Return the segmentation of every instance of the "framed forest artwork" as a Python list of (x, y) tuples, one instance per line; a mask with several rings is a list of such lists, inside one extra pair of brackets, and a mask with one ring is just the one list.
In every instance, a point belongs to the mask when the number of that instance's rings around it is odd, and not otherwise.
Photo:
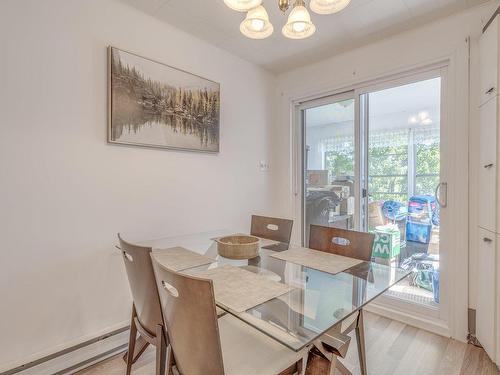
[(108, 51), (109, 66), (108, 99), (109, 103), (108, 140), (111, 143), (214, 153), (219, 152), (220, 112), (220, 85), (215, 82), (146, 58), (109, 46)]

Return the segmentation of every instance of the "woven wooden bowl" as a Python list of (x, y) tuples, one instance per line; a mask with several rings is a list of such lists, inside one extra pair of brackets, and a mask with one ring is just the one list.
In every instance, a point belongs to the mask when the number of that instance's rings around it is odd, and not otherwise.
[(257, 257), (259, 252), (259, 238), (253, 236), (243, 235), (233, 235), (229, 236), (223, 237), (216, 240), (218, 253), (220, 256), (231, 259), (249, 259)]

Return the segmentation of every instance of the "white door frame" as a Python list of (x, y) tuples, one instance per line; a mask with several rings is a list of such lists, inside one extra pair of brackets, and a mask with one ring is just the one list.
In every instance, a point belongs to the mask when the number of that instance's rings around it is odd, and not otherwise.
[[(372, 304), (371, 309), (389, 317), (460, 340), (465, 342), (467, 333), (468, 285), (468, 220), (462, 216), (468, 216), (467, 204), (463, 205), (468, 199), (468, 87), (456, 87), (454, 79), (449, 79), (459, 73), (468, 75), (468, 67), (463, 64), (456, 64), (457, 56), (454, 54), (448, 57), (427, 65), (390, 74), (384, 77), (380, 76), (327, 92), (299, 97), (288, 97), (292, 116), (292, 173), (293, 195), (292, 204), (297, 228), (302, 228), (302, 139), (300, 114), (305, 102), (318, 99), (332, 100), (325, 97), (341, 94), (354, 90), (357, 99), (362, 92), (370, 91), (379, 85), (384, 87), (397, 86), (397, 82), (419, 81), (419, 77), (426, 77), (439, 71), (442, 79), (441, 124), (441, 150), (448, 157), (441, 165), (441, 181), (448, 181), (448, 208), (442, 212), (444, 226), (440, 228), (446, 241), (440, 245), (441, 272), (440, 279), (442, 293), (439, 316), (430, 317), (426, 310), (405, 311), (404, 306), (381, 304), (382, 300)], [(356, 118), (355, 129), (359, 132), (359, 100), (356, 100)], [(360, 160), (356, 159), (357, 172), (355, 180), (360, 181)], [(458, 108), (457, 103), (467, 102), (466, 108)], [(300, 239), (296, 230), (293, 239), (298, 243)], [(355, 144), (359, 151), (359, 144)]]

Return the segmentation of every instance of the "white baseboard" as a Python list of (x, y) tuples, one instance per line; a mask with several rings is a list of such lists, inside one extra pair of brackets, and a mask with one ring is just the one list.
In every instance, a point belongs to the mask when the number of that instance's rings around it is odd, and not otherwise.
[(20, 362), (19, 360), (0, 364), (0, 375), (9, 374), (8, 370), (28, 365), (32, 363), (37, 363), (42, 359), (49, 358), (60, 353), (70, 351), (76, 347), (80, 346), (84, 343), (91, 342), (99, 338), (107, 337), (117, 331), (123, 330), (131, 321), (127, 319), (127, 320), (115, 324), (100, 331), (85, 335), (60, 344), (59, 345), (50, 347), (42, 351), (33, 354), (24, 358)]
[(436, 319), (436, 318), (412, 313), (412, 314), (407, 313), (392, 306), (386, 306), (373, 302), (364, 307), (364, 310), (395, 320), (399, 321), (408, 325), (434, 333), (446, 337), (451, 337), (451, 333), (447, 324), (443, 321)]
[(128, 326), (109, 333), (81, 343), (57, 353), (52, 354), (36, 360), (0, 373), (0, 375), (56, 375), (71, 374), (104, 360), (126, 350), (128, 344), (129, 332)]

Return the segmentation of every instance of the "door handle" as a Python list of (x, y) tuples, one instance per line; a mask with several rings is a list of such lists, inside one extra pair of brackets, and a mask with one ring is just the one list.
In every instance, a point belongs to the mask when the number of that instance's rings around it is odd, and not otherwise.
[[(443, 208), (447, 207), (447, 182), (441, 182), (436, 186), (435, 193), (435, 197), (438, 204)], [(445, 197), (442, 201), (441, 197), (443, 196)]]
[(494, 165), (495, 164), (492, 163), (484, 165), (484, 168), (487, 169), (488, 169), (494, 166)]
[(487, 243), (491, 243), (492, 241), (492, 239), (485, 237), (484, 236), (483, 241)]

